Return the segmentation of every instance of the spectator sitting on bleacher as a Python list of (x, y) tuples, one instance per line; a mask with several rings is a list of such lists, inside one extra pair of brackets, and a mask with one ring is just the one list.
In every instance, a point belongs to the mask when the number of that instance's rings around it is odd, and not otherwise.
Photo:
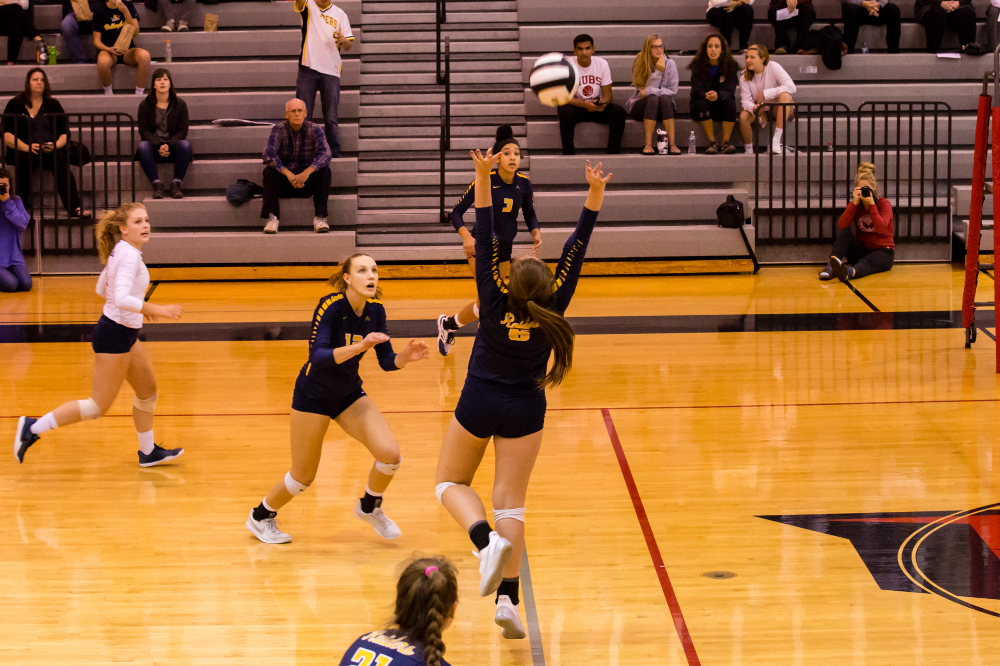
[(0, 0), (0, 35), (7, 35), (7, 66), (16, 64), (25, 37), (37, 41), (41, 39), (35, 27), (32, 14), (29, 10), (29, 0)]
[(842, 15), (844, 22), (844, 38), (848, 48), (848, 53), (854, 54), (860, 26), (865, 25), (886, 26), (886, 39), (888, 54), (900, 54), (901, 20), (900, 8), (888, 0), (841, 0), (842, 6)]
[(151, 93), (138, 105), (137, 124), (141, 140), (136, 156), (152, 186), (154, 199), (163, 199), (164, 187), (159, 177), (157, 162), (174, 162), (173, 177), (169, 195), (176, 199), (184, 198), (181, 185), (192, 159), (192, 148), (186, 139), (189, 129), (189, 116), (186, 103), (176, 94), (170, 73), (167, 69), (160, 68), (153, 73)]
[(346, 13), (332, 4), (331, 0), (295, 0), (294, 9), (301, 14), (304, 33), (298, 67), (296, 86), (296, 97), (305, 101), (307, 118), (312, 118), (317, 91), (321, 99), (327, 141), (333, 158), (340, 158), (338, 111), (341, 89), (340, 77), (342, 69), (341, 51), (350, 51), (354, 39)]
[[(61, 32), (64, 42), (70, 53), (71, 62), (75, 64), (84, 64), (88, 62), (87, 56), (80, 35), (93, 35), (94, 30), (92, 18), (87, 20), (82, 20), (78, 17), (71, 0), (62, 0), (62, 13)], [(89, 10), (93, 14), (100, 4), (100, 0), (88, 0)]]
[(925, 27), (926, 39), (926, 52), (937, 53), (941, 51), (944, 32), (946, 27), (956, 33), (961, 46), (960, 51), (972, 55), (982, 55), (982, 49), (975, 41), (977, 28), (975, 11), (972, 5), (972, 0), (916, 0), (914, 10), (915, 20)]
[[(768, 12), (768, 19), (774, 27), (775, 35), (775, 55), (782, 55), (788, 53), (797, 53), (800, 47), (799, 43), (810, 29), (816, 18), (816, 12), (811, 0), (770, 0)], [(794, 28), (796, 32), (796, 42), (793, 49), (788, 32), (790, 28)], [(777, 15), (782, 11), (782, 16)]]
[(754, 19), (754, 12), (752, 6), (755, 0), (709, 0), (706, 18), (709, 24), (718, 29), (720, 34), (731, 48), (732, 42), (732, 32), (735, 26), (738, 30), (740, 52), (745, 51), (748, 47)]
[(262, 219), (268, 219), (263, 232), (273, 234), (279, 230), (280, 197), (313, 198), (315, 214), (313, 222), (314, 231), (321, 233), (328, 232), (328, 201), (331, 182), (330, 150), (322, 127), (306, 119), (306, 107), (302, 100), (292, 99), (285, 105), (285, 121), (277, 124), (272, 129), (264, 152), (263, 193)]
[(577, 90), (573, 99), (557, 109), (559, 120), (563, 155), (575, 155), (574, 141), (576, 124), (583, 122), (591, 122), (608, 125), (609, 133), (607, 150), (608, 154), (619, 154), (627, 115), (625, 108), (613, 103), (612, 81), (610, 67), (605, 59), (594, 56), (595, 48), (593, 38), (585, 33), (574, 37), (574, 54), (576, 58), (579, 77)]
[(636, 92), (626, 103), (626, 109), (634, 120), (643, 122), (645, 143), (642, 154), (653, 155), (657, 153), (653, 141), (657, 121), (661, 121), (668, 136), (671, 154), (682, 154), (675, 141), (675, 126), (674, 122), (675, 108), (674, 98), (679, 88), (679, 78), (676, 64), (666, 55), (663, 40), (657, 35), (651, 35), (645, 39), (642, 50), (635, 57), (632, 70), (633, 82)]
[(21, 236), (31, 220), (20, 198), (15, 196), (11, 188), (9, 170), (5, 167), (0, 167), (0, 292), (30, 291), (32, 284), (32, 279), (25, 265), (21, 244)]
[(771, 62), (766, 47), (759, 45), (751, 45), (745, 56), (745, 69), (739, 76), (742, 109), (740, 117), (740, 124), (747, 154), (753, 154), (753, 137), (752, 124), (756, 119), (763, 129), (771, 119), (777, 122), (770, 151), (775, 154), (781, 154), (781, 142), (785, 120), (792, 120), (793, 112), (785, 107), (771, 108), (770, 103), (789, 104), (793, 102), (791, 94), (796, 92), (795, 84), (785, 70), (777, 62)]
[[(112, 68), (120, 57), (126, 65), (137, 67), (135, 95), (145, 95), (144, 85), (149, 72), (150, 62), (150, 54), (146, 50), (136, 47), (134, 37), (139, 34), (139, 17), (135, 7), (131, 0), (108, 0), (107, 4), (102, 4), (96, 7), (92, 21), (94, 31), (93, 40), (98, 50), (97, 63), (100, 80), (106, 95), (113, 95)], [(115, 49), (116, 42), (126, 25), (130, 25), (135, 32), (127, 50), (120, 52)]]
[(82, 203), (75, 180), (69, 168), (68, 144), (69, 140), (69, 122), (65, 116), (52, 118), (53, 115), (64, 114), (63, 106), (52, 96), (48, 79), (43, 69), (35, 67), (29, 70), (26, 77), (24, 90), (13, 97), (6, 105), (3, 115), (24, 116), (5, 120), (4, 141), (7, 147), (6, 162), (14, 165), (16, 176), (16, 190), (21, 199), (30, 203), (31, 199), (32, 175), (41, 169), (53, 171), (55, 184), (66, 209), (72, 217), (90, 217), (81, 208)]
[(176, 25), (177, 31), (189, 31), (188, 21), (192, 10), (195, 4), (195, 0), (180, 0), (179, 4), (181, 5), (179, 17), (176, 17), (173, 5), (176, 4), (171, 0), (158, 0), (163, 7), (165, 20), (165, 24), (161, 27), (161, 31), (170, 32), (174, 31)]
[[(704, 128), (710, 143), (705, 154), (733, 154), (737, 150), (729, 142), (737, 117), (737, 107), (736, 92), (738, 84), (738, 64), (732, 57), (728, 43), (718, 35), (709, 35), (702, 42), (695, 56), (687, 67), (691, 72), (691, 97), (690, 110), (692, 118)], [(716, 142), (714, 122), (722, 122), (722, 147)]]
[(873, 163), (862, 162), (858, 167), (852, 199), (839, 220), (837, 234), (829, 261), (819, 275), (821, 280), (829, 280), (835, 277), (847, 281), (890, 270), (894, 261), (894, 242), (892, 206), (888, 199), (878, 196)]

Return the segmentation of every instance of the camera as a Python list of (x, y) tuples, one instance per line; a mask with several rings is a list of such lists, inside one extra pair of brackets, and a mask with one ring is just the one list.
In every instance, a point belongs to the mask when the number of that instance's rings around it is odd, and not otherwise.
[(7, 195), (8, 187), (9, 186), (5, 183), (0, 183), (0, 196), (2, 196)]
[(863, 186), (861, 189), (861, 198), (871, 198), (873, 193), (872, 189), (868, 186)]

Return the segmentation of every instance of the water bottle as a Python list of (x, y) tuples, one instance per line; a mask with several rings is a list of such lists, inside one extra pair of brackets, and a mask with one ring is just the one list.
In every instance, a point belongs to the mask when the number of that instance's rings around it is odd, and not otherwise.
[(688, 154), (692, 155), (696, 154), (697, 150), (696, 145), (696, 139), (695, 132), (691, 131), (688, 141)]
[(867, 42), (863, 40), (862, 49), (862, 54), (867, 54), (868, 52)]
[(171, 40), (166, 40), (165, 55), (165, 63), (172, 63), (172, 49)]
[(48, 65), (56, 65), (56, 59), (58, 51), (55, 46), (51, 45), (48, 48)]
[(46, 64), (48, 50), (44, 40), (36, 40), (36, 62), (39, 64)]

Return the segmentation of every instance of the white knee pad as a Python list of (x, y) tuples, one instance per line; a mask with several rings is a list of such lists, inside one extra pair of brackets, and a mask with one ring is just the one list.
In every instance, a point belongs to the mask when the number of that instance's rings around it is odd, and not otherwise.
[(307, 490), (309, 486), (296, 481), (291, 475), (289, 470), (284, 479), (286, 489), (291, 495), (296, 496)]
[(84, 400), (77, 400), (80, 413), (81, 421), (95, 420), (101, 416), (101, 411), (96, 402), (91, 398)]
[(480, 314), (479, 304), (477, 303), (473, 305), (473, 312), (477, 319), (479, 318)]
[(401, 456), (397, 463), (385, 463), (378, 461), (375, 462), (375, 466), (378, 471), (384, 475), (393, 476), (399, 469), (401, 465)]
[(154, 394), (151, 398), (145, 399), (141, 399), (136, 396), (132, 405), (137, 409), (149, 413), (153, 413), (157, 399), (157, 395)]
[(441, 502), (443, 494), (449, 487), (453, 486), (464, 485), (451, 482), (442, 482), (437, 485), (435, 490), (438, 501)]
[(494, 518), (496, 522), (502, 519), (513, 519), (524, 523), (525, 509), (523, 508), (507, 509), (494, 509)]

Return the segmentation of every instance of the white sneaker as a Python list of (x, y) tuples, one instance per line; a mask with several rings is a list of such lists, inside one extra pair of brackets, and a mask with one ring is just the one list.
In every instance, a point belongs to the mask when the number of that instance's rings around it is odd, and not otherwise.
[(275, 215), (271, 214), (264, 228), (264, 233), (270, 234), (274, 234), (278, 232), (279, 224), (279, 219)]
[(512, 553), (512, 544), (507, 540), (499, 535), (495, 530), (490, 533), (490, 541), (488, 547), (473, 553), (480, 561), (479, 571), (481, 576), (480, 593), (484, 597), (495, 592), (502, 581), (504, 568)]
[(502, 628), (502, 637), (506, 639), (524, 639), (526, 636), (523, 625), (521, 622), (518, 610), (507, 595), (500, 595), (498, 598), (495, 619), (495, 623)]
[(169, 20), (161, 27), (161, 31), (169, 32), (173, 32), (175, 23), (173, 20)]
[(287, 543), (291, 542), (292, 538), (289, 534), (282, 532), (277, 526), (277, 522), (275, 518), (271, 518), (260, 521), (254, 520), (252, 509), (246, 524), (249, 531), (262, 542), (274, 544)]
[(377, 507), (369, 514), (365, 513), (361, 507), (361, 500), (359, 499), (355, 507), (354, 512), (357, 517), (368, 524), (372, 525), (377, 534), (385, 539), (394, 539), (401, 536), (401, 531), (395, 523), (385, 515), (381, 508)]
[(327, 233), (329, 230), (329, 226), (327, 218), (318, 217), (314, 217), (313, 224), (314, 231), (317, 233)]
[(438, 317), (437, 322), (438, 337), (437, 338), (438, 351), (442, 356), (446, 356), (450, 353), (450, 348), (455, 341), (455, 336), (454, 332), (444, 328), (444, 323), (449, 317), (443, 314)]
[(189, 29), (187, 21), (182, 20), (179, 24), (178, 31), (188, 31)]

